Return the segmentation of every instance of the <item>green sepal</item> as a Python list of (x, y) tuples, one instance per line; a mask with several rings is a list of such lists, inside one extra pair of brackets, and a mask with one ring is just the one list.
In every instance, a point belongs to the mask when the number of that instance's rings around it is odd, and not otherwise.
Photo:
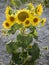
[(13, 12), (12, 10), (9, 10), (9, 11), (10, 16)]

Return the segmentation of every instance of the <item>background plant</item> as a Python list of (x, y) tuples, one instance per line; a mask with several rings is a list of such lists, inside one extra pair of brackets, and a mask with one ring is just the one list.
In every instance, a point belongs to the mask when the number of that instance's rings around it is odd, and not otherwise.
[[(3, 0), (5, 3), (6, 1), (6, 4), (11, 6), (14, 7), (18, 8), (23, 7), (21, 6), (27, 3), (39, 4), (41, 3), (41, 4), (45, 1), (41, 0)], [(2, 2), (2, 0), (0, 1)]]
[(49, 7), (49, 0), (44, 0), (45, 6), (48, 7)]

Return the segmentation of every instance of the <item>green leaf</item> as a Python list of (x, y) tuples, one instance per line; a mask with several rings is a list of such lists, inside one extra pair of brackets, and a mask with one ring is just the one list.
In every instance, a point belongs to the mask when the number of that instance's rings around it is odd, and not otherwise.
[(10, 34), (14, 34), (18, 29), (22, 27), (22, 25), (16, 24), (15, 24), (11, 27), (10, 31), (9, 29), (7, 33)]
[(27, 51), (24, 51), (24, 49), (20, 55), (21, 58), (25, 59), (27, 56)]
[(36, 27), (30, 26), (29, 28), (31, 32), (29, 33), (34, 37), (32, 38), (38, 39), (38, 35), (37, 32)]
[(21, 46), (25, 48), (31, 43), (33, 39), (31, 35), (22, 35), (20, 34), (17, 36), (18, 46)]
[(17, 43), (16, 43), (12, 41), (10, 41), (10, 43), (9, 41), (7, 45), (6, 43), (6, 48), (8, 53), (10, 54), (14, 53), (17, 48)]
[(20, 54), (21, 53), (13, 53), (12, 56), (13, 63), (14, 62), (17, 64), (21, 64), (22, 62), (20, 56), (19, 58)]
[(37, 59), (39, 58), (40, 54), (40, 50), (37, 43), (33, 43), (35, 44), (31, 47), (33, 48), (28, 48), (28, 52), (30, 56), (31, 54), (33, 62)]

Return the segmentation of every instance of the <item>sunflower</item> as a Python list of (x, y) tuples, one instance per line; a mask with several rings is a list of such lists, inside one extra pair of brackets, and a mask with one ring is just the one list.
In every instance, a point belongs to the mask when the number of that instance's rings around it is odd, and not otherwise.
[(33, 26), (37, 26), (40, 22), (40, 18), (36, 16), (35, 15), (32, 19), (31, 23)]
[(23, 23), (26, 19), (27, 18), (31, 17), (30, 12), (27, 10), (23, 10), (25, 9), (18, 11), (17, 16), (18, 17), (16, 17), (18, 22), (16, 23), (20, 24)]
[(5, 11), (6, 17), (9, 16), (12, 10), (13, 9), (9, 6), (5, 8), (7, 9)]
[(16, 15), (15, 15), (11, 14), (13, 15), (7, 16), (7, 19), (12, 25), (15, 24), (16, 20)]
[(31, 20), (28, 18), (27, 18), (24, 23), (24, 27), (29, 27), (31, 24)]
[(46, 21), (46, 18), (42, 18), (41, 24), (43, 25), (41, 26), (44, 26)]
[(43, 11), (43, 8), (41, 4), (39, 5), (38, 5), (36, 9), (35, 8), (36, 14), (41, 15)]
[(11, 27), (11, 23), (9, 21), (5, 20), (2, 25), (3, 25), (4, 28), (9, 29)]

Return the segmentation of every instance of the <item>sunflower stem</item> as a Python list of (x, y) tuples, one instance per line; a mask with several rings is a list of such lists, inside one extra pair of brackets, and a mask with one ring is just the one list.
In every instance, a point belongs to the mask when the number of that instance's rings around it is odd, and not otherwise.
[(24, 35), (25, 35), (25, 30), (24, 26), (21, 30), (21, 34)]

